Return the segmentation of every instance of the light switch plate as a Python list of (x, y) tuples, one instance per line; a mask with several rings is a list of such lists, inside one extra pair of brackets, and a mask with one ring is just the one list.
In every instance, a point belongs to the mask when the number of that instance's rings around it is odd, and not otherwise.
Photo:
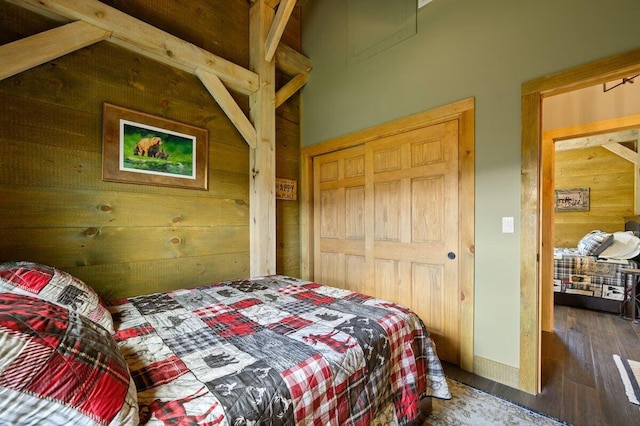
[(512, 217), (502, 217), (502, 233), (514, 233), (514, 218)]

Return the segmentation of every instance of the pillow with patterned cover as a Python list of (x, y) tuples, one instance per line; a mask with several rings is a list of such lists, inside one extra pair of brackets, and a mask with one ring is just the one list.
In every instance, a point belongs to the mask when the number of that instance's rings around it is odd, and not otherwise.
[(95, 322), (114, 334), (113, 320), (106, 306), (93, 289), (77, 278), (68, 273), (53, 267), (33, 262), (21, 261), (17, 262), (0, 263), (0, 291), (31, 295), (57, 304), (77, 312)]
[(28, 295), (0, 292), (0, 423), (18, 426), (39, 424), (54, 425), (137, 425), (139, 420), (136, 389), (125, 360), (116, 343), (108, 331), (82, 315), (51, 302)]
[(593, 230), (584, 236), (578, 243), (577, 248), (579, 253), (586, 256), (598, 256), (608, 247), (613, 243), (614, 239), (613, 234), (604, 232), (599, 230)]

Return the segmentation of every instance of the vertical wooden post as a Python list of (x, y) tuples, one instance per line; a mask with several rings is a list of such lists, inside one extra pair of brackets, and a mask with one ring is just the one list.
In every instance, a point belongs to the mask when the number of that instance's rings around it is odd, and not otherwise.
[(257, 133), (255, 148), (251, 148), (250, 157), (250, 275), (254, 276), (275, 274), (276, 262), (276, 236), (275, 171), (275, 61), (265, 62), (266, 50), (265, 43), (274, 15), (274, 9), (268, 6), (264, 0), (255, 0), (250, 7), (250, 26), (249, 30), (250, 54), (250, 69), (259, 75), (259, 89), (250, 96), (250, 116)]

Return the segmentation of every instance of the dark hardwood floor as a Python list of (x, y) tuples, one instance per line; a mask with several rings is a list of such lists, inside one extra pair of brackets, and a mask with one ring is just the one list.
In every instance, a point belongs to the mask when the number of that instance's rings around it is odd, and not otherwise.
[(542, 393), (534, 396), (464, 371), (453, 365), (444, 362), (444, 368), (448, 377), (577, 426), (590, 425), (620, 426), (625, 425), (640, 425), (640, 407), (629, 403), (612, 356), (617, 354), (632, 360), (640, 361), (640, 325), (614, 314), (556, 305), (554, 314), (554, 333), (543, 333), (542, 350), (543, 367), (542, 372)]

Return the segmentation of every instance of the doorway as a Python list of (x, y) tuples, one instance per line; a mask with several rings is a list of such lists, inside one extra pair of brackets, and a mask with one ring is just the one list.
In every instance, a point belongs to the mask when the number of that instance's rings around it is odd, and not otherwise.
[(541, 125), (543, 98), (633, 75), (640, 72), (640, 48), (633, 51), (589, 63), (563, 72), (523, 83), (522, 88), (521, 194), (521, 246), (520, 351), (520, 389), (532, 394), (538, 393), (541, 389), (541, 344), (542, 322), (541, 307), (542, 303), (541, 274), (549, 259), (549, 253), (553, 254), (553, 246), (543, 245), (543, 218), (541, 213), (543, 189), (550, 184), (543, 180), (541, 165), (542, 135)]
[[(557, 186), (554, 171), (556, 165), (555, 154), (560, 150), (567, 152), (575, 152), (599, 147), (605, 154), (608, 147), (610, 159), (609, 164), (615, 164), (615, 170), (609, 170), (610, 174), (614, 173), (628, 185), (638, 186), (637, 172), (638, 154), (620, 144), (637, 140), (637, 129), (640, 125), (640, 114), (633, 115), (555, 129), (543, 132), (541, 155), (542, 182), (547, 182), (542, 191), (541, 214), (541, 235), (543, 251), (541, 266), (541, 323), (542, 331), (553, 332), (554, 316), (553, 263), (553, 248), (557, 246), (558, 241), (572, 241), (572, 245), (560, 244), (560, 247), (575, 247), (579, 238), (594, 229), (600, 229), (606, 232), (622, 231), (624, 224), (623, 216), (632, 216), (637, 202), (637, 187), (634, 192), (634, 202), (615, 199), (609, 196), (605, 207), (603, 201), (594, 199), (588, 217), (594, 216), (593, 221), (598, 221), (597, 227), (590, 222), (577, 224), (571, 227), (576, 230), (568, 239), (566, 227), (559, 236), (554, 211), (554, 190)], [(574, 154), (571, 167), (574, 172), (572, 180), (580, 182), (587, 175), (589, 180), (599, 175), (596, 167), (585, 165), (577, 169), (575, 159), (579, 158), (580, 165), (587, 163), (586, 154), (579, 156)], [(596, 190), (613, 192), (612, 183), (595, 183)], [(618, 210), (613, 216), (603, 217), (611, 213), (615, 205), (624, 210), (630, 209), (627, 215)], [(628, 169), (629, 163), (635, 164), (634, 171)], [(619, 223), (614, 218), (621, 214)], [(590, 157), (594, 155), (592, 151), (587, 151)], [(617, 178), (615, 185), (621, 183)], [(583, 186), (578, 183), (573, 186)]]

